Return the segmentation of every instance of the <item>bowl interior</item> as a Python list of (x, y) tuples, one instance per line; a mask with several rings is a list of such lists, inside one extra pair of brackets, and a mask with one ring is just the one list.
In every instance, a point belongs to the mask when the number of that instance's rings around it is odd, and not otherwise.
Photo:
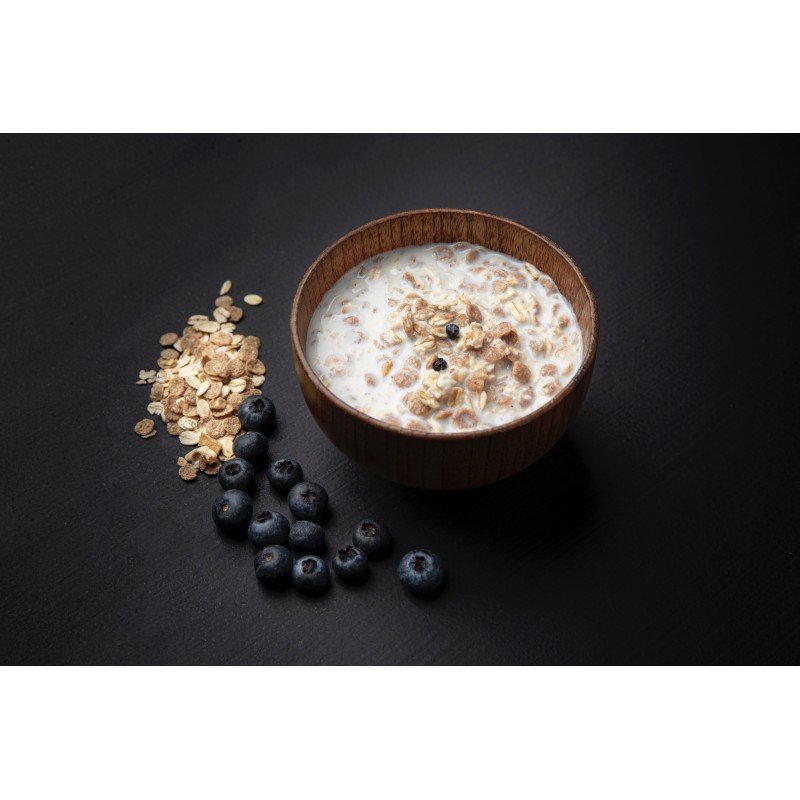
[(305, 350), (310, 319), (323, 296), (343, 274), (367, 258), (404, 246), (444, 242), (448, 243), (462, 241), (483, 246), (529, 262), (552, 278), (574, 309), (584, 341), (583, 361), (573, 380), (577, 379), (584, 367), (593, 360), (598, 330), (596, 302), (590, 286), (570, 257), (548, 239), (511, 220), (475, 211), (444, 209), (428, 209), (401, 213), (369, 223), (343, 237), (324, 252), (307, 271), (296, 293), (291, 318), (292, 336), (301, 364), (310, 375), (315, 376), (305, 356)]

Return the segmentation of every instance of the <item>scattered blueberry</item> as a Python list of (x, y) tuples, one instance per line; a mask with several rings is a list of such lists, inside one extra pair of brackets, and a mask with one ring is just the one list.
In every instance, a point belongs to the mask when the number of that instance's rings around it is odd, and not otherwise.
[(333, 572), (341, 579), (349, 583), (361, 583), (366, 579), (369, 568), (369, 564), (364, 551), (352, 545), (348, 545), (343, 549), (338, 550), (334, 556), (332, 562)]
[(267, 470), (267, 477), (270, 483), (275, 489), (283, 494), (288, 493), (291, 488), (303, 480), (303, 470), (298, 462), (288, 459), (282, 459), (272, 463)]
[(290, 526), (288, 519), (278, 512), (270, 511), (262, 511), (255, 514), (248, 528), (248, 538), (256, 547), (261, 548), (271, 545), (285, 545), (288, 541)]
[(424, 595), (432, 592), (442, 583), (444, 572), (440, 560), (433, 552), (425, 549), (411, 550), (402, 557), (397, 569), (397, 574), (402, 584), (411, 592), (418, 595)]
[(309, 520), (315, 522), (323, 522), (327, 515), (328, 505), (328, 495), (324, 488), (313, 482), (302, 482), (297, 484), (288, 493), (288, 504), (293, 514), (300, 519)]
[(269, 449), (269, 443), (267, 438), (261, 433), (257, 431), (250, 431), (242, 434), (235, 439), (233, 443), (233, 451), (235, 456), (248, 462), (254, 466), (254, 468), (259, 469), (266, 465), (268, 459)]
[(313, 522), (306, 520), (299, 520), (291, 525), (288, 540), (289, 545), (293, 548), (305, 553), (320, 553), (324, 551), (325, 547), (325, 530), (320, 526)]
[(432, 365), (432, 369), (437, 372), (442, 371), (446, 369), (448, 365), (446, 360), (438, 356), (434, 361)]
[(266, 585), (275, 586), (288, 585), (293, 566), (293, 560), (289, 551), (281, 545), (270, 545), (260, 550), (256, 555), (254, 562), (256, 577)]
[(454, 340), (458, 338), (460, 330), (458, 324), (454, 323), (450, 323), (446, 325), (445, 330), (446, 334), (449, 339)]
[(240, 421), (245, 430), (260, 432), (264, 434), (269, 434), (274, 430), (276, 414), (275, 406), (270, 399), (262, 395), (252, 395), (245, 398), (239, 406), (237, 414)]
[(215, 500), (212, 509), (212, 518), (219, 529), (230, 534), (244, 534), (247, 529), (252, 513), (252, 502), (249, 496), (241, 490), (233, 489), (226, 491)]
[(379, 559), (385, 557), (389, 552), (392, 540), (388, 526), (375, 520), (367, 519), (359, 523), (353, 535), (353, 543), (359, 548), (371, 559)]
[(218, 479), (220, 484), (224, 490), (237, 489), (252, 495), (255, 484), (255, 471), (253, 466), (248, 462), (240, 458), (234, 458), (223, 463), (218, 474)]
[(305, 593), (316, 595), (324, 593), (328, 588), (330, 580), (329, 572), (326, 562), (313, 554), (297, 559), (294, 564), (292, 572), (292, 581), (297, 589)]

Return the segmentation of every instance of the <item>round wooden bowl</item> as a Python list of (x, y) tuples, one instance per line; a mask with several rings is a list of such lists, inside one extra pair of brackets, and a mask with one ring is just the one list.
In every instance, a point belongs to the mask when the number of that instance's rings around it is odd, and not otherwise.
[[(447, 209), (423, 209), (391, 215), (355, 229), (324, 251), (305, 273), (294, 298), (290, 322), (294, 362), (301, 389), (309, 409), (324, 433), (343, 453), (393, 481), (423, 489), (456, 490), (489, 484), (519, 472), (545, 454), (565, 432), (586, 396), (594, 364), (598, 340), (598, 312), (594, 293), (573, 260), (550, 240), (511, 220), (475, 211)], [(457, 241), (471, 242), (531, 263), (552, 277), (575, 311), (584, 341), (583, 361), (573, 379), (555, 398), (526, 416), (491, 429), (446, 434), (405, 430), (368, 416), (346, 404), (321, 383), (304, 355), (309, 321), (324, 294), (348, 270), (369, 257), (404, 246)]]

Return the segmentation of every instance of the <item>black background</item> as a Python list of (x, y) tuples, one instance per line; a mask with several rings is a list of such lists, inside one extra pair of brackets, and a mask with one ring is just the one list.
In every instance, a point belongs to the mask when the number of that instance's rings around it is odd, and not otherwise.
[[(0, 140), (0, 262), (2, 266), (3, 530), (0, 546), (0, 661), (7, 663), (791, 663), (800, 655), (797, 395), (789, 391), (797, 366), (798, 276), (797, 163), (791, 138), (533, 137), (64, 137), (6, 137)], [(431, 494), (387, 483), (346, 460), (319, 432), (302, 401), (292, 368), (288, 327), (291, 298), (303, 271), (326, 246), (353, 227), (388, 213), (420, 207), (469, 207), (510, 217), (553, 238), (578, 262), (596, 291), (600, 310), (600, 349), (587, 402), (566, 437), (538, 464), (506, 482), (470, 493)], [(251, 546), (218, 536), (209, 518), (218, 483), (204, 477), (189, 485), (178, 480), (174, 460), (184, 449), (162, 429), (149, 441), (134, 436), (133, 424), (147, 415), (148, 388), (134, 385), (139, 369), (155, 367), (161, 333), (179, 328), (190, 313), (210, 313), (219, 285), (229, 277), (235, 297), (258, 291), (266, 303), (246, 312), (240, 331), (261, 336), (268, 373), (264, 389), (280, 409), (272, 453), (297, 459), (333, 498), (329, 553), (368, 514), (387, 520), (396, 538), (395, 551), (360, 589), (335, 584), (324, 599), (265, 591), (254, 578)], [(406, 596), (393, 575), (398, 555), (417, 545), (438, 551), (449, 573), (444, 592), (429, 602)], [(256, 505), (286, 509), (261, 479)]]

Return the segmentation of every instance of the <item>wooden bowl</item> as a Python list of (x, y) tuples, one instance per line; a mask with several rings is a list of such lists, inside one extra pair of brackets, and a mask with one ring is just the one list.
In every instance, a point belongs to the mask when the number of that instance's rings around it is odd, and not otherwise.
[[(594, 293), (573, 260), (550, 240), (510, 220), (477, 211), (447, 209), (423, 209), (391, 215), (355, 229), (324, 251), (305, 273), (294, 298), (290, 322), (294, 362), (301, 389), (309, 409), (324, 433), (343, 453), (393, 481), (420, 488), (457, 490), (489, 484), (519, 472), (545, 454), (565, 432), (586, 396), (594, 364), (598, 340), (598, 312)], [(576, 374), (556, 397), (526, 416), (487, 430), (443, 434), (411, 431), (382, 422), (353, 409), (322, 384), (308, 362), (305, 351), (309, 322), (324, 293), (348, 270), (367, 258), (403, 246), (460, 241), (471, 242), (531, 263), (553, 279), (576, 313), (584, 343), (583, 360)]]

